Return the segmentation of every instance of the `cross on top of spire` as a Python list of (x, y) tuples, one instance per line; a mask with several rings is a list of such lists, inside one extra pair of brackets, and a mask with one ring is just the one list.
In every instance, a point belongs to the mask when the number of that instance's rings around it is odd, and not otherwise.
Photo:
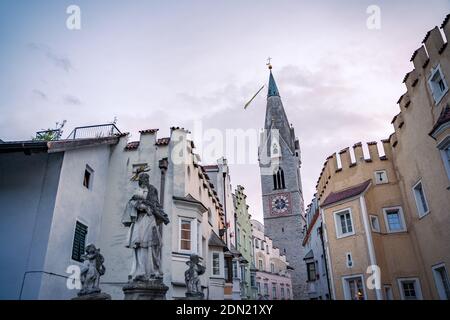
[(267, 58), (267, 63), (266, 64), (270, 70), (272, 69), (271, 60), (273, 59), (270, 57)]

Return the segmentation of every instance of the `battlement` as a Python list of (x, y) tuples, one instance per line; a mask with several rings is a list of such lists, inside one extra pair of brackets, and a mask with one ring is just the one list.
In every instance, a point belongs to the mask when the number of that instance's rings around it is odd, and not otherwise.
[[(352, 148), (353, 150), (354, 161), (352, 161), (352, 152), (349, 147), (343, 149), (337, 153), (333, 153), (332, 155), (328, 156), (324, 164), (316, 185), (317, 197), (320, 199), (332, 178), (339, 175), (344, 175), (351, 170), (353, 171), (360, 170), (360, 168), (369, 164), (375, 164), (392, 159), (392, 152), (391, 143), (392, 139), (385, 139), (381, 141), (385, 155), (380, 155), (378, 148), (378, 143), (375, 141), (367, 142), (368, 154), (365, 154), (362, 143), (360, 142), (355, 143)], [(340, 166), (338, 162), (338, 155), (339, 155)]]
[[(450, 14), (448, 14), (441, 25), (441, 27), (436, 26), (427, 32), (420, 47), (414, 51), (410, 60), (414, 66), (413, 70), (412, 70), (405, 75), (403, 82), (406, 87), (406, 92), (401, 96), (397, 102), (401, 111), (393, 118), (392, 123), (397, 134), (400, 132), (405, 123), (403, 113), (408, 111), (410, 107), (414, 107), (412, 101), (414, 101), (414, 96), (416, 95), (425, 94), (418, 87), (419, 82), (427, 82), (431, 69), (436, 67), (440, 62), (446, 53), (448, 56), (447, 43), (441, 33), (441, 29), (446, 39), (450, 39)], [(390, 139), (393, 146), (398, 143), (395, 135)], [(421, 105), (417, 107), (423, 107)]]

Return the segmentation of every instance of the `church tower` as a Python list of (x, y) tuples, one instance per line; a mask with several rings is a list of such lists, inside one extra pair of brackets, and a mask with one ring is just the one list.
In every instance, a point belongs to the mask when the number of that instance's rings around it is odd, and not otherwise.
[(281, 254), (285, 254), (290, 265), (294, 269), (291, 273), (294, 299), (307, 299), (306, 286), (306, 267), (304, 261), (304, 250), (302, 245), (303, 237), (303, 229), (305, 224), (304, 215), (304, 208), (300, 170), (301, 158), (299, 140), (295, 137), (294, 128), (289, 124), (272, 71), (272, 66), (268, 63), (270, 71), (264, 129), (261, 133), (260, 145), (258, 151), (261, 180), (265, 234), (272, 239), (275, 247), (279, 248)]

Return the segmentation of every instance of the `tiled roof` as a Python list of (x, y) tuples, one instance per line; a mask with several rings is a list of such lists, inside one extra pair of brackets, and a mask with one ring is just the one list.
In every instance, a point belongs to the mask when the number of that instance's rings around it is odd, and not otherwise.
[(168, 145), (170, 141), (170, 138), (168, 137), (163, 138), (157, 139), (156, 144), (157, 145)]
[(160, 130), (158, 129), (147, 129), (139, 131), (140, 134), (152, 134), (157, 132), (158, 131)]
[(135, 141), (127, 143), (126, 147), (125, 145), (125, 150), (136, 150), (139, 146), (140, 142), (138, 141)]
[(210, 237), (208, 241), (208, 245), (210, 246), (217, 247), (221, 247), (225, 248), (226, 246), (226, 245), (222, 239), (213, 231), (212, 230)]
[(444, 124), (445, 124), (450, 121), (450, 106), (448, 105), (446, 105), (446, 106), (442, 111), (436, 123), (433, 127), (433, 128), (429, 134), (431, 136), (433, 135), (438, 128)]
[(322, 207), (341, 201), (346, 199), (351, 198), (360, 194), (367, 189), (371, 182), (371, 180), (368, 180), (360, 184), (347, 189), (336, 192), (331, 192), (320, 206)]

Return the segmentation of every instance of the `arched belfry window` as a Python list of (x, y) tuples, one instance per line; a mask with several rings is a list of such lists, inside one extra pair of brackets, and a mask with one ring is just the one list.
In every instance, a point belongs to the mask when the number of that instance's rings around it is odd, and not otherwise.
[(274, 190), (283, 189), (285, 189), (285, 182), (284, 173), (282, 168), (280, 168), (273, 174), (273, 178)]

